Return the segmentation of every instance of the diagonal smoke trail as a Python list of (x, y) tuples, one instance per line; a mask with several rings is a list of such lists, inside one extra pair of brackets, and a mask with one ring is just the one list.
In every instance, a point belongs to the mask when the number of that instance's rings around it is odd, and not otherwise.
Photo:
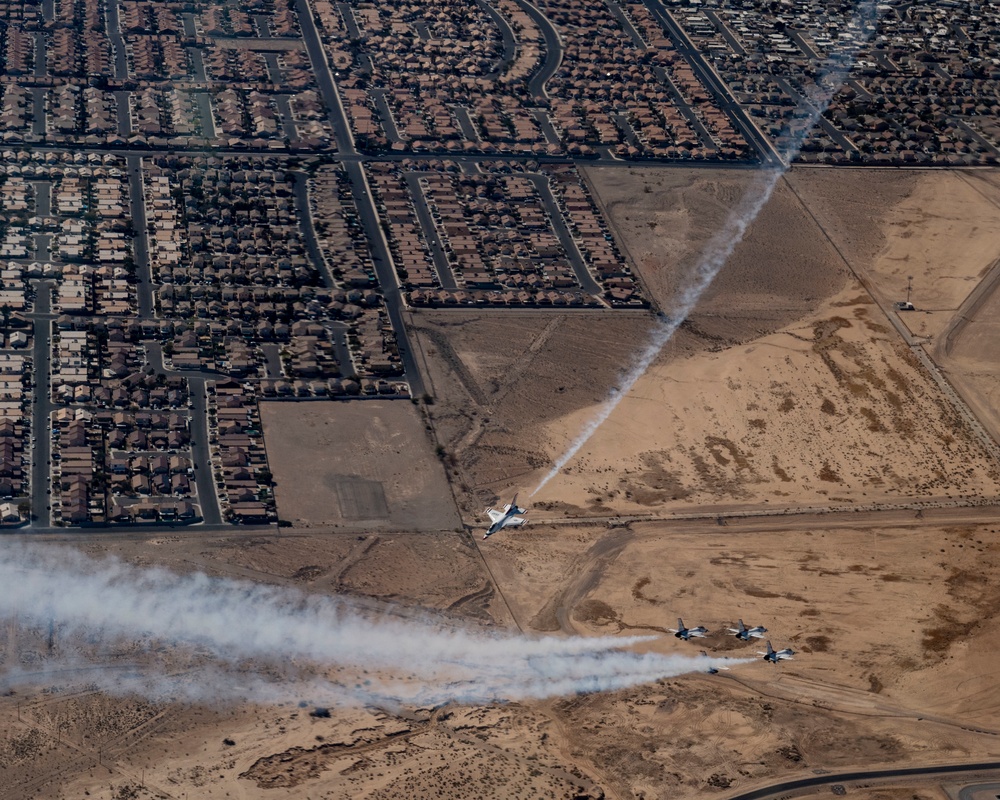
[[(445, 628), (426, 619), (404, 620), (385, 614), (373, 618), (346, 601), (282, 588), (195, 574), (178, 575), (162, 569), (138, 569), (111, 559), (99, 561), (52, 548), (15, 546), (5, 550), (0, 565), (0, 615), (13, 615), (42, 628), (54, 619), (62, 638), (126, 644), (130, 653), (141, 640), (139, 664), (150, 659), (165, 644), (172, 655), (187, 646), (203, 664), (180, 667), (181, 675), (171, 676), (167, 657), (151, 668), (109, 678), (95, 671), (87, 678), (105, 688), (126, 689), (148, 695), (223, 699), (234, 695), (266, 702), (309, 695), (329, 703), (399, 703), (488, 702), (496, 699), (541, 698), (575, 692), (619, 689), (731, 662), (727, 659), (662, 655), (622, 650), (648, 641), (654, 637), (540, 638)], [(62, 671), (95, 665), (95, 659), (81, 652), (54, 665)], [(26, 677), (8, 670), (0, 676), (0, 686)]]
[(532, 492), (533, 497), (571, 460), (609, 417), (621, 401), (645, 373), (691, 312), (701, 296), (724, 266), (747, 231), (769, 200), (778, 182), (798, 153), (810, 130), (828, 106), (837, 90), (849, 74), (858, 50), (874, 31), (876, 16), (874, 3), (869, 0), (858, 7), (850, 26), (858, 30), (860, 34), (845, 49), (828, 59), (825, 73), (817, 82), (811, 96), (804, 99), (793, 114), (797, 129), (781, 155), (781, 167), (758, 172), (756, 179), (744, 194), (738, 206), (731, 211), (722, 228), (711, 238), (687, 283), (682, 286), (669, 311), (656, 324), (649, 343), (641, 352), (631, 367), (591, 419), (549, 470)]

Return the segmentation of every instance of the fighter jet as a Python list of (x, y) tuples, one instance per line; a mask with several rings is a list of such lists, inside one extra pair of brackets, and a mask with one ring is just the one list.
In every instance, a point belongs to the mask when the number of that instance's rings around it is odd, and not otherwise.
[(744, 624), (741, 618), (738, 622), (738, 628), (729, 628), (730, 632), (743, 641), (749, 641), (750, 637), (759, 639), (763, 637), (767, 630), (764, 626), (756, 626), (748, 629)]
[(776, 652), (772, 647), (770, 640), (766, 641), (766, 652), (757, 653), (762, 656), (764, 660), (777, 665), (779, 661), (792, 659), (794, 652), (791, 648), (787, 648)]
[[(706, 673), (712, 675), (718, 674), (720, 670), (729, 670), (729, 667), (723, 666), (717, 667), (711, 666), (706, 669)], [(707, 658), (709, 656), (705, 650), (700, 651), (700, 655)]]
[(678, 638), (687, 641), (693, 637), (700, 638), (705, 636), (708, 632), (706, 628), (700, 626), (690, 629), (685, 627), (681, 618), (678, 618), (678, 629), (668, 629)]
[(516, 505), (517, 494), (516, 493), (510, 504), (504, 505), (502, 511), (491, 508), (487, 509), (486, 513), (491, 521), (491, 525), (483, 537), (484, 540), (508, 526), (519, 526), (526, 523), (525, 519), (516, 515), (526, 513), (526, 509), (521, 508)]

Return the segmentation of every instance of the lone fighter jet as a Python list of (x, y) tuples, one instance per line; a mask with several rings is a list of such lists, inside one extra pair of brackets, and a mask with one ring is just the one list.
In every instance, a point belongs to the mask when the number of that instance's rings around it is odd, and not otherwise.
[(738, 622), (738, 628), (729, 628), (730, 632), (743, 641), (749, 641), (750, 637), (759, 639), (763, 637), (767, 630), (764, 626), (756, 626), (748, 629), (744, 624), (741, 618)]
[(668, 629), (678, 638), (687, 641), (693, 637), (700, 638), (704, 637), (708, 633), (707, 629), (701, 626), (689, 629), (685, 627), (681, 618), (678, 618), (678, 629)]
[(491, 508), (487, 509), (486, 513), (491, 521), (491, 525), (483, 537), (484, 540), (508, 526), (519, 526), (526, 523), (525, 519), (516, 515), (526, 513), (526, 509), (521, 508), (516, 505), (517, 494), (516, 493), (510, 504), (504, 505), (502, 511)]
[(766, 647), (766, 652), (759, 652), (765, 661), (775, 664), (782, 660), (791, 660), (795, 652), (789, 648), (778, 651), (773, 650), (771, 642), (767, 640)]

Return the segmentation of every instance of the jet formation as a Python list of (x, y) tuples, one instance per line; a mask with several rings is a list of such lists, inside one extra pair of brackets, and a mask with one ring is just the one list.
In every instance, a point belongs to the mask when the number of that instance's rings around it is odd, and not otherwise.
[[(483, 536), (484, 540), (507, 527), (517, 527), (525, 524), (527, 520), (520, 515), (527, 513), (525, 509), (517, 506), (517, 494), (515, 494), (510, 503), (504, 505), (502, 509), (488, 508), (486, 513), (491, 523)], [(753, 639), (762, 639), (767, 632), (767, 628), (763, 626), (747, 627), (741, 618), (736, 628), (728, 628), (729, 632), (742, 641), (749, 641)], [(709, 634), (707, 628), (700, 626), (689, 628), (685, 625), (682, 618), (677, 618), (677, 629), (669, 629), (676, 638), (686, 641), (696, 638), (703, 638)], [(776, 664), (784, 660), (791, 660), (795, 652), (789, 647), (775, 652), (769, 639), (766, 643), (766, 652), (758, 652), (766, 662)], [(711, 674), (717, 674), (718, 669), (712, 667), (707, 671)]]
[[(747, 627), (741, 618), (736, 628), (727, 629), (742, 641), (749, 641), (753, 639), (762, 639), (767, 630), (764, 626)], [(685, 626), (682, 619), (678, 618), (676, 629), (669, 629), (676, 638), (688, 641), (693, 638), (703, 638), (708, 634), (708, 630), (702, 626), (691, 628)], [(777, 664), (784, 660), (791, 660), (795, 652), (790, 648), (775, 651), (769, 639), (766, 643), (766, 651), (757, 652), (766, 662)], [(718, 674), (718, 668), (713, 667), (706, 670), (710, 674)], [(703, 649), (701, 655), (708, 655)]]

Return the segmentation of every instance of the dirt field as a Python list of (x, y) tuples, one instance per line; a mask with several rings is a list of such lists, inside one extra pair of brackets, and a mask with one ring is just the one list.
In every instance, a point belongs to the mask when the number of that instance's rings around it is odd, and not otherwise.
[[(919, 228), (941, 252), (955, 239), (951, 257), (965, 266), (946, 301), (957, 305), (982, 267), (996, 221), (988, 216), (989, 201), (964, 178), (945, 173), (941, 201), (930, 208), (935, 174), (855, 171), (824, 184), (822, 171), (809, 170), (777, 185), (772, 200), (661, 356), (584, 448), (532, 501), (540, 512), (561, 515), (661, 514), (667, 512), (736, 513), (758, 507), (866, 507), (912, 500), (932, 504), (997, 496), (998, 471), (851, 269), (867, 281), (891, 283), (887, 253), (919, 249), (904, 215), (930, 220)], [(644, 342), (653, 320), (604, 314), (557, 317), (523, 314), (516, 318), (476, 312), (415, 314), (415, 331), (430, 365), (437, 401), (430, 410), (443, 445), (455, 461), (460, 505), (468, 522), (499, 495), (533, 489), (555, 459), (588, 422)], [(706, 243), (753, 179), (744, 171), (604, 169), (588, 170), (590, 182), (659, 305), (667, 311)], [(932, 267), (933, 248), (922, 274)]]
[[(738, 617), (767, 627), (776, 647), (794, 647), (797, 658), (776, 668), (757, 660), (714, 676), (692, 675), (620, 692), (499, 706), (447, 707), (435, 710), (345, 709), (315, 717), (308, 702), (262, 707), (207, 707), (112, 698), (88, 688), (86, 672), (0, 698), (0, 795), (15, 798), (205, 797), (282, 798), (507, 797), (722, 798), (770, 779), (857, 766), (957, 761), (996, 755), (994, 724), (1000, 703), (992, 656), (1000, 642), (1000, 592), (992, 578), (1000, 564), (997, 528), (965, 522), (943, 525), (929, 516), (901, 526), (878, 520), (852, 528), (848, 519), (823, 528), (822, 518), (735, 522), (723, 530), (711, 523), (643, 523), (628, 528), (535, 526), (509, 537), (494, 537), (484, 549), (496, 586), (462, 543), (431, 535), (383, 535), (359, 557), (350, 534), (275, 537), (93, 541), (89, 550), (237, 577), (254, 571), (260, 580), (357, 594), (357, 580), (334, 581), (336, 572), (370, 576), (364, 596), (397, 599), (401, 613), (414, 604), (468, 618), (471, 624), (515, 624), (493, 591), (499, 587), (522, 628), (596, 634), (665, 633), (678, 616), (710, 628), (710, 637), (689, 644), (664, 635), (649, 646), (662, 654), (708, 651), (735, 657), (754, 656), (760, 643), (741, 644), (724, 631)], [(46, 633), (39, 630), (22, 636), (16, 649), (45, 663)], [(940, 797), (919, 784), (908, 795), (851, 790), (855, 798)], [(422, 585), (401, 586), (397, 576), (420, 572), (429, 561), (435, 567)], [(489, 602), (462, 600), (477, 583), (491, 586)]]
[(260, 404), (270, 464), (277, 486), (275, 493), (280, 516), (298, 527), (335, 527), (340, 525), (411, 530), (453, 530), (459, 525), (441, 465), (417, 408), (408, 402), (371, 400), (341, 403)]
[[(376, 613), (542, 635), (654, 635), (642, 648), (664, 655), (708, 653), (752, 660), (715, 675), (692, 674), (623, 691), (499, 705), (317, 710), (307, 699), (262, 707), (163, 703), (96, 692), (90, 668), (50, 675), (0, 697), (0, 798), (52, 800), (152, 798), (417, 798), (608, 798), (612, 800), (726, 798), (773, 782), (830, 771), (999, 759), (1000, 688), (995, 665), (1000, 643), (1000, 527), (995, 520), (998, 473), (884, 312), (910, 273), (919, 311), (904, 318), (981, 412), (994, 399), (997, 297), (977, 287), (1000, 252), (992, 203), (1000, 203), (1000, 180), (993, 172), (796, 170), (778, 186), (771, 204), (662, 355), (577, 458), (534, 499), (526, 495), (603, 399), (656, 323), (649, 313), (414, 312), (412, 326), (433, 402), (422, 409), (398, 402), (264, 404), (263, 414), (280, 515), (299, 526), (267, 534), (92, 535), (49, 539), (133, 562), (346, 595)], [(664, 310), (750, 177), (745, 171), (605, 169), (587, 173), (656, 302)], [(52, 630), (24, 630), (14, 618), (0, 628), (0, 659), (35, 675), (71, 645)], [(518, 489), (532, 525), (482, 541), (460, 525), (451, 492), (467, 526), (480, 530), (484, 506)], [(946, 800), (958, 790), (911, 779), (884, 784), (844, 783), (847, 796), (864, 800)], [(184, 677), (182, 651), (166, 646), (153, 653), (123, 646), (99, 654), (108, 671), (146, 668), (152, 660)], [(766, 626), (775, 648), (793, 647), (795, 659), (773, 667), (726, 631), (738, 619)], [(678, 618), (709, 628), (709, 637), (685, 644), (668, 634)], [(627, 512), (650, 518), (623, 525)]]

